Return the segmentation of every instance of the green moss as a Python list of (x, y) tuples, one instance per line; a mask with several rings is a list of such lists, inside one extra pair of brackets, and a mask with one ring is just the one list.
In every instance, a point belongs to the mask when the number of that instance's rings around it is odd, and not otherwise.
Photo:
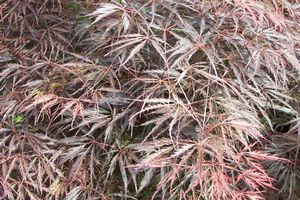
[(51, 88), (54, 89), (60, 86), (59, 85), (57, 82), (52, 82), (50, 85)]

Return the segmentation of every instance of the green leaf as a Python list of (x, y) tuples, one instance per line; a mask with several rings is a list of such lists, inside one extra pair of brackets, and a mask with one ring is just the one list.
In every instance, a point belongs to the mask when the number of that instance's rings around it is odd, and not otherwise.
[(13, 116), (12, 121), (14, 123), (22, 123), (24, 120), (24, 116), (20, 114), (15, 114), (17, 115)]
[(119, 3), (124, 5), (126, 3), (125, 0), (118, 0)]
[(69, 9), (78, 9), (79, 8), (79, 4), (75, 1), (70, 1), (70, 2), (66, 4), (66, 8)]

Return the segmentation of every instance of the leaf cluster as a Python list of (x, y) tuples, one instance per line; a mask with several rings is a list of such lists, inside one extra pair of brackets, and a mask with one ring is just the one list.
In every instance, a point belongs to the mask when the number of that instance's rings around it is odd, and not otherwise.
[(228, 199), (238, 200), (267, 199), (269, 193), (285, 195), (289, 198), (297, 198), (300, 174), (299, 167), (299, 127), (300, 23), (300, 7), (298, 1), (286, 0), (134, 0), (109, 1), (37, 0), (6, 0), (0, 2), (0, 66), (0, 193), (3, 199), (63, 199), (67, 200), (86, 199), (193, 199), (217, 200)]

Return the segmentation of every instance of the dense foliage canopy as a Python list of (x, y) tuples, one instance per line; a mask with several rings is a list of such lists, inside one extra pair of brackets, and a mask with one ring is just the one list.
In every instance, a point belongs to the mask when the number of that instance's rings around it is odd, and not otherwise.
[(299, 199), (300, 171), (299, 153), (300, 49), (300, 3), (296, 0), (113, 0), (0, 0), (0, 199), (18, 200), (39, 199), (91, 200), (96, 199), (136, 199), (141, 200), (160, 199), (249, 200), (282, 198), (287, 199)]

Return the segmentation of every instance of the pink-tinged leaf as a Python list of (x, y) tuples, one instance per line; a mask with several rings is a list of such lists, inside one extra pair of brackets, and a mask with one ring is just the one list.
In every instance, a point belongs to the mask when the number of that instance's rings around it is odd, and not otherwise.
[(124, 13), (122, 16), (122, 23), (124, 31), (127, 32), (130, 26), (130, 22), (128, 14)]
[(139, 193), (151, 182), (153, 175), (155, 171), (155, 169), (153, 168), (149, 168), (151, 169), (148, 169), (140, 184), (140, 186), (137, 193)]
[(66, 195), (67, 196), (63, 199), (66, 200), (77, 200), (82, 192), (83, 192), (83, 188), (80, 186), (78, 186), (74, 188)]
[(143, 41), (143, 42), (135, 46), (134, 48), (130, 53), (128, 57), (123, 63), (124, 66), (133, 56), (134, 56), (139, 52), (140, 52), (141, 49), (145, 46), (146, 42), (147, 41)]
[(128, 180), (126, 171), (124, 162), (122, 157), (123, 157), (121, 153), (119, 156), (119, 166), (122, 178), (124, 185), (125, 192), (126, 196), (128, 192)]
[[(159, 44), (156, 40), (151, 40), (151, 43), (155, 49), (159, 54), (161, 56), (165, 63), (166, 64), (168, 63), (167, 59), (165, 54), (166, 54), (163, 50)], [(154, 39), (156, 39), (155, 37)]]
[(99, 8), (95, 11), (88, 15), (89, 16), (96, 16), (96, 18), (91, 25), (95, 24), (96, 23), (104, 18), (109, 16), (114, 13), (122, 9), (121, 8), (121, 7), (117, 5), (108, 3), (104, 3), (106, 4), (102, 4), (100, 8)]
[(111, 159), (109, 167), (107, 172), (106, 179), (107, 179), (112, 175), (114, 171), (119, 158), (119, 155), (114, 156), (112, 159)]

